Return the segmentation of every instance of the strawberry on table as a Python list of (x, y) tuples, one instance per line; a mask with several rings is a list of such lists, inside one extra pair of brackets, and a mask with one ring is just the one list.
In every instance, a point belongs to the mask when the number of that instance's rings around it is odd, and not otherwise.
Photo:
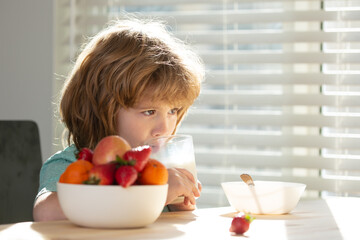
[(120, 185), (125, 188), (130, 186), (135, 183), (136, 179), (137, 181), (138, 174), (137, 170), (132, 166), (124, 165), (126, 166), (120, 166), (116, 171), (115, 176), (116, 182)]
[(130, 162), (135, 161), (134, 168), (139, 172), (141, 172), (144, 168), (148, 160), (151, 153), (151, 147), (147, 145), (143, 145), (135, 148), (133, 148), (125, 153), (123, 157), (124, 160)]
[(90, 170), (89, 175), (89, 179), (83, 183), (86, 183), (84, 184), (104, 185), (111, 185), (114, 183), (115, 179), (116, 164), (114, 163), (108, 163), (106, 164), (96, 165)]
[(76, 157), (78, 160), (82, 159), (87, 161), (92, 162), (93, 155), (93, 151), (91, 149), (87, 148), (82, 148), (78, 154), (76, 154)]
[(254, 218), (249, 214), (245, 214), (247, 213), (240, 212), (238, 215), (233, 218), (230, 229), (229, 230), (230, 232), (234, 232), (236, 234), (242, 234), (248, 231), (250, 224), (253, 220)]

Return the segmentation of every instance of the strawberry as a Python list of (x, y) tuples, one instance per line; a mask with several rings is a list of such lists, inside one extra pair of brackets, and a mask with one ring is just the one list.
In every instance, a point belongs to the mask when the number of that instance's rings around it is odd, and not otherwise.
[(250, 214), (246, 214), (242, 212), (241, 212), (233, 218), (230, 229), (229, 230), (230, 232), (234, 232), (236, 234), (242, 234), (248, 231), (250, 224), (253, 220), (254, 219)]
[(114, 182), (115, 178), (116, 164), (114, 163), (108, 163), (106, 164), (96, 165), (90, 170), (89, 175), (89, 179), (83, 183), (86, 183), (84, 184), (104, 185), (112, 185)]
[(87, 148), (82, 148), (79, 153), (76, 154), (76, 158), (79, 160), (81, 159), (86, 160), (90, 162), (92, 162), (93, 155), (93, 151), (91, 149)]
[(151, 153), (151, 147), (147, 145), (143, 145), (135, 148), (133, 148), (125, 153), (123, 157), (124, 160), (130, 162), (135, 162), (134, 167), (138, 172), (141, 172), (144, 168), (147, 162)]
[(116, 182), (120, 185), (125, 188), (135, 183), (136, 180), (138, 176), (138, 173), (136, 169), (132, 166), (128, 166), (124, 165), (126, 166), (120, 166), (116, 171), (115, 176)]

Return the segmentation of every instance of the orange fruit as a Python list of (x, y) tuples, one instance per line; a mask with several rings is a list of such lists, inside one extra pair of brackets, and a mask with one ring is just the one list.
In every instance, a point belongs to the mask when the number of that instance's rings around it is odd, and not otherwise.
[(88, 180), (89, 176), (89, 171), (93, 168), (93, 164), (88, 161), (84, 160), (77, 160), (69, 165), (60, 177), (59, 180), (60, 184), (61, 183), (82, 184), (84, 181)]
[(154, 159), (149, 159), (143, 170), (140, 174), (138, 178), (138, 183), (142, 184), (143, 185), (162, 185), (167, 183), (168, 179), (168, 171), (164, 165), (160, 162)]

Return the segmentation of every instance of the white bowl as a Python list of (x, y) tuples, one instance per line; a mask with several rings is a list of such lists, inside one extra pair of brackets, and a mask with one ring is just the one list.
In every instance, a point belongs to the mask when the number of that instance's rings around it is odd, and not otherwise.
[(270, 181), (254, 181), (255, 185), (254, 187), (250, 187), (242, 181), (236, 182), (226, 182), (220, 183), (231, 206), (235, 208), (238, 211), (248, 212), (254, 214), (283, 214), (291, 212), (296, 206), (300, 198), (306, 187), (306, 185), (301, 183), (282, 182)]
[(164, 185), (134, 185), (126, 188), (116, 185), (93, 185), (75, 184), (57, 183), (58, 198), (63, 211), (66, 217), (73, 223), (81, 226), (99, 228), (132, 228), (143, 227), (152, 223), (159, 217), (165, 205), (168, 188), (168, 184)]

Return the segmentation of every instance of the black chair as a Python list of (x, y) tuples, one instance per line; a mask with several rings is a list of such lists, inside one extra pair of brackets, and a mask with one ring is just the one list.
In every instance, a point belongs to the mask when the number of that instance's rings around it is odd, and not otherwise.
[(39, 172), (42, 164), (41, 155), (39, 131), (36, 123), (32, 121), (6, 121), (2, 120), (0, 123), (0, 224), (28, 221), (33, 221), (32, 212), (34, 200), (38, 190), (39, 180)]

